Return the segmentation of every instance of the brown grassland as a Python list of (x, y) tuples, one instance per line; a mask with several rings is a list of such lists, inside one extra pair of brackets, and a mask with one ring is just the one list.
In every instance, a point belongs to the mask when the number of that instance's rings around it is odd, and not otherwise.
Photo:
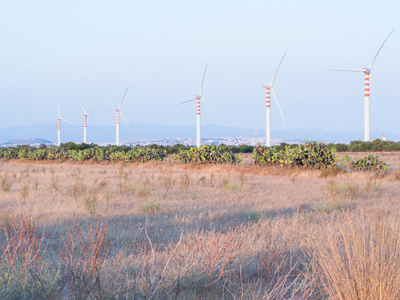
[(321, 172), (296, 168), (263, 167), (252, 165), (248, 156), (244, 165), (185, 165), (168, 161), (137, 164), (84, 164), (56, 163), (52, 164), (10, 161), (0, 161), (0, 299), (264, 299), (400, 299), (400, 153), (379, 153), (380, 158), (390, 165), (389, 173), (385, 176), (368, 173), (349, 173), (323, 178)]

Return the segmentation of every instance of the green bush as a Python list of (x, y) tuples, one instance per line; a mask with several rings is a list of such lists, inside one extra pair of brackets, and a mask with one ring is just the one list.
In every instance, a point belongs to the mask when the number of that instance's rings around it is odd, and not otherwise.
[(281, 150), (278, 148), (264, 147), (259, 144), (257, 146), (254, 150), (252, 158), (255, 159), (256, 164), (273, 165), (277, 165), (284, 166), (282, 165), (302, 166), (314, 169), (325, 169), (334, 166), (337, 158), (335, 154), (336, 150), (334, 149), (330, 149), (323, 143), (312, 142), (306, 141), (307, 144), (291, 146), (287, 145)]
[(379, 160), (379, 157), (374, 155), (370, 153), (369, 155), (363, 158), (358, 159), (354, 159), (351, 163), (351, 166), (352, 170), (357, 171), (370, 171), (374, 172), (383, 173), (387, 172), (389, 166), (384, 162)]
[(175, 155), (174, 155), (173, 159), (183, 163), (190, 163), (213, 164), (220, 164), (224, 163), (239, 164), (242, 162), (241, 154), (235, 155), (234, 153), (226, 151), (224, 153), (220, 146), (217, 146), (213, 144), (211, 145), (204, 145), (198, 148), (196, 147), (192, 147), (187, 150), (182, 150)]
[(146, 162), (152, 160), (164, 160), (166, 156), (166, 150), (162, 147), (158, 148), (142, 147), (133, 147), (121, 146), (123, 147), (110, 146), (103, 148), (93, 144), (89, 145), (85, 144), (76, 144), (72, 143), (63, 144), (59, 147), (52, 146), (36, 148), (28, 146), (22, 146), (6, 148), (0, 148), (0, 158), (10, 159), (33, 160), (56, 160), (63, 161), (68, 160), (80, 162), (91, 159), (96, 162), (107, 160), (114, 162), (120, 161), (133, 162)]

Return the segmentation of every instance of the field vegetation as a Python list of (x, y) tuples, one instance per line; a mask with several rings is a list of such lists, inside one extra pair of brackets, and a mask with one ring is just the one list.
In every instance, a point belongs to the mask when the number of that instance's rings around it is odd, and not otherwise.
[[(336, 167), (312, 169), (299, 165), (255, 164), (251, 154), (243, 154), (242, 164), (214, 164), (182, 163), (172, 159), (129, 163), (122, 161), (117, 163), (89, 161), (85, 163), (69, 161), (59, 162), (4, 159), (0, 162), (0, 299), (302, 299), (400, 299), (400, 228), (399, 213), (400, 153), (392, 152), (379, 155), (391, 167), (383, 172), (359, 172), (353, 168), (343, 166), (346, 155), (339, 153)], [(369, 153), (354, 153), (354, 160), (368, 157)]]

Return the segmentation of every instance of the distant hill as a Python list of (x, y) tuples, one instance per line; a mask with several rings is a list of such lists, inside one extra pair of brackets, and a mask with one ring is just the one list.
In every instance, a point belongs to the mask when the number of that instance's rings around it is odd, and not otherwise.
[(52, 144), (52, 142), (48, 140), (37, 138), (31, 138), (27, 137), (25, 138), (21, 138), (12, 140), (8, 142), (0, 144), (1, 147), (15, 147), (19, 145), (28, 145), (36, 147), (42, 145), (40, 144), (44, 144), (48, 146)]
[[(132, 134), (126, 125), (120, 125), (120, 141), (131, 141), (151, 139), (196, 138), (196, 126), (168, 126), (145, 124), (130, 124), (133, 131)], [(12, 144), (53, 143), (57, 142), (57, 134), (54, 124), (37, 124), (29, 126), (17, 126), (0, 129), (0, 143)], [(346, 143), (357, 139), (361, 140), (363, 136), (363, 132), (347, 131), (330, 131), (314, 129), (285, 129), (283, 130), (272, 130), (272, 138), (283, 140), (298, 141), (304, 141), (305, 139), (317, 141), (342, 142)], [(205, 138), (228, 137), (245, 137), (250, 138), (255, 136), (255, 129), (230, 126), (208, 125), (202, 125), (201, 130), (201, 136)], [(115, 126), (87, 126), (87, 137), (88, 143), (115, 143)], [(62, 124), (61, 139), (63, 143), (73, 141), (71, 142), (81, 143), (83, 139), (83, 130), (82, 125), (78, 125)], [(400, 135), (392, 133), (385, 133), (388, 140), (399, 141)], [(371, 139), (381, 138), (382, 132), (371, 132)], [(265, 138), (265, 130), (258, 129), (258, 138)], [(32, 140), (23, 138), (26, 137), (41, 137)]]

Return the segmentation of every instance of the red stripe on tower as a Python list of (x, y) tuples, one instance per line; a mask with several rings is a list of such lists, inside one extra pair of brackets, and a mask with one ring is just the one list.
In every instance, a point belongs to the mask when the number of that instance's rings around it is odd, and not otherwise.
[(369, 74), (368, 72), (364, 72), (365, 76), (365, 97), (369, 97), (370, 96), (369, 93)]
[(197, 115), (200, 115), (200, 98), (196, 98), (197, 102)]
[(267, 88), (266, 91), (267, 97), (266, 95), (267, 99), (266, 106), (268, 108), (270, 108), (270, 88)]
[(84, 127), (86, 127), (87, 122), (86, 118), (87, 118), (86, 114), (84, 117)]
[(116, 114), (116, 123), (119, 124), (119, 111), (117, 111)]

